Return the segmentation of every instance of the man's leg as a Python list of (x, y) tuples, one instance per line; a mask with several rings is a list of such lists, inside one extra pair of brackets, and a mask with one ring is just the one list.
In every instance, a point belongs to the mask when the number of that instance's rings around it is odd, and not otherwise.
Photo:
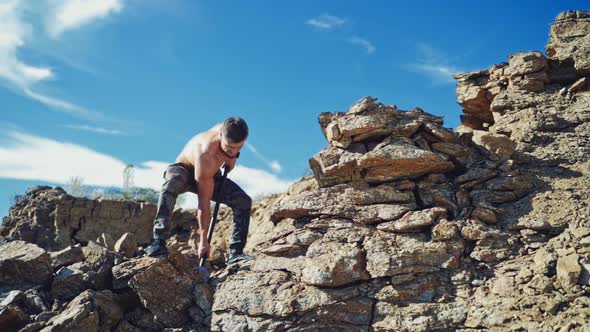
[[(243, 255), (243, 250), (246, 244), (249, 226), (252, 201), (250, 197), (234, 182), (230, 179), (226, 179), (220, 196), (221, 198), (221, 203), (225, 204), (232, 208), (233, 216), (233, 228), (230, 243), (230, 260), (240, 256), (244, 259), (251, 259), (252, 257)], [(221, 175), (219, 174), (215, 176), (215, 190), (214, 195), (218, 191), (221, 179)]]
[(150, 256), (158, 256), (167, 254), (166, 246), (165, 242), (166, 238), (166, 233), (169, 223), (178, 195), (186, 191), (189, 183), (193, 175), (184, 167), (177, 164), (171, 164), (166, 170), (163, 176), (165, 180), (160, 192), (155, 220), (153, 230), (153, 240), (149, 247), (145, 251)]

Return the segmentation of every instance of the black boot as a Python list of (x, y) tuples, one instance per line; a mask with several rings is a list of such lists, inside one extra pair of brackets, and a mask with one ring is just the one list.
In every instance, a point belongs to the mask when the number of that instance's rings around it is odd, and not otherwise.
[(151, 257), (166, 256), (168, 255), (168, 251), (166, 247), (166, 241), (162, 239), (154, 239), (151, 243), (146, 249), (146, 251), (147, 255)]
[(230, 249), (229, 257), (228, 258), (226, 262), (228, 264), (232, 264), (241, 261), (246, 261), (254, 259), (255, 257), (247, 255), (242, 252), (242, 250)]

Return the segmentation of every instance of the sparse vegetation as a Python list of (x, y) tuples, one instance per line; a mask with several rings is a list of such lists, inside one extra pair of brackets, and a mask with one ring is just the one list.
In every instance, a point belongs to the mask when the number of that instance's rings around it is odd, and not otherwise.
[(74, 176), (69, 178), (68, 182), (66, 184), (66, 191), (71, 195), (77, 197), (82, 197), (86, 194), (86, 189), (83, 184), (83, 178), (76, 176)]
[(123, 196), (128, 199), (132, 197), (132, 191), (134, 184), (134, 179), (135, 171), (134, 166), (133, 164), (129, 164), (124, 168), (123, 173)]

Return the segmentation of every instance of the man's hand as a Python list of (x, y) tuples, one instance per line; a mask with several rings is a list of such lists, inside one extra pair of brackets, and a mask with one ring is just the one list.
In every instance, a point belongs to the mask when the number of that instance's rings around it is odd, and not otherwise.
[(199, 240), (198, 252), (199, 258), (207, 258), (210, 250), (210, 245), (206, 238)]

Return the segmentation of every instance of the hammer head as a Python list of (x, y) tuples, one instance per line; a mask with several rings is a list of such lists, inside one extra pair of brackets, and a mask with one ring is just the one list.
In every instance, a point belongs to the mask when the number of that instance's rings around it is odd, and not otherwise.
[(202, 276), (203, 280), (201, 280), (205, 283), (207, 283), (209, 281), (210, 277), (210, 275), (208, 271), (205, 266), (198, 266), (194, 269)]

